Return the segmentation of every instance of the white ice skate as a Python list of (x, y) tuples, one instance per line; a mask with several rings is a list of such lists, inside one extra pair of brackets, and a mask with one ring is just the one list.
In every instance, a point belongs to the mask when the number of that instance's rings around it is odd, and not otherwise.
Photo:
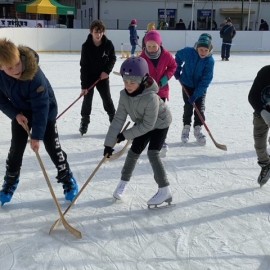
[(196, 139), (198, 144), (202, 146), (204, 146), (206, 143), (206, 136), (202, 133), (202, 129), (201, 126), (195, 126), (194, 129), (194, 136)]
[(189, 139), (190, 125), (185, 125), (182, 131), (181, 140), (183, 143), (187, 143)]
[(121, 180), (120, 181), (117, 186), (113, 194), (113, 197), (118, 200), (121, 200), (123, 195), (125, 192), (127, 183), (129, 182)]
[(157, 193), (147, 202), (148, 208), (158, 208), (158, 205), (160, 205), (165, 202), (169, 204), (167, 205), (171, 205), (172, 199), (172, 195), (169, 186), (165, 186), (167, 187), (159, 188)]

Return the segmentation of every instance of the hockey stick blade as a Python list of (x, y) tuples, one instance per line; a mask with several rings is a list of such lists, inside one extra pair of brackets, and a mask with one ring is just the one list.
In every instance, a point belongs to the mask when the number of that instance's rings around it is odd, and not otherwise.
[[(80, 239), (81, 238), (82, 238), (81, 232), (74, 228), (66, 221), (62, 212), (60, 206), (56, 197), (53, 189), (49, 178), (47, 173), (43, 162), (38, 152), (39, 151), (34, 151), (36, 155), (36, 157), (38, 161), (49, 189), (56, 206), (59, 213), (60, 219), (62, 221), (63, 225), (71, 234)], [(31, 138), (31, 136), (29, 128), (26, 123), (23, 126), (29, 137)]]
[(35, 153), (43, 173), (48, 186), (52, 196), (55, 203), (60, 216), (60, 218), (62, 222), (64, 227), (72, 234), (77, 238), (82, 238), (81, 232), (76, 229), (69, 224), (64, 217), (64, 215), (63, 215), (59, 204), (57, 200), (52, 187), (48, 176), (46, 172), (45, 168), (38, 152), (36, 151)]
[[(107, 157), (107, 155), (105, 155), (94, 170), (88, 178), (84, 184), (81, 188), (76, 196), (69, 206), (67, 207), (63, 214), (61, 213), (63, 216), (64, 217), (69, 210), (76, 202), (79, 197), (84, 190), (91, 181), (102, 164), (106, 161)], [(59, 218), (61, 219), (56, 220), (53, 225), (52, 225), (50, 229), (50, 234), (54, 229), (63, 219)], [(125, 126), (123, 130), (124, 132), (127, 129), (130, 123), (130, 120)]]
[(116, 76), (121, 76), (120, 72), (114, 71), (113, 70), (113, 74), (118, 75)]
[(207, 131), (210, 137), (217, 148), (223, 150), (223, 151), (227, 151), (227, 146), (223, 144), (217, 143), (214, 139), (212, 135), (209, 131)]
[[(227, 146), (222, 144), (217, 143), (213, 137), (204, 119), (201, 114), (200, 110), (198, 108), (194, 102), (193, 105), (193, 106), (197, 114), (201, 121), (208, 133), (211, 139), (217, 148), (222, 150), (227, 151)], [(189, 99), (190, 97), (190, 96), (186, 88), (182, 85), (182, 88), (185, 93), (186, 94)]]

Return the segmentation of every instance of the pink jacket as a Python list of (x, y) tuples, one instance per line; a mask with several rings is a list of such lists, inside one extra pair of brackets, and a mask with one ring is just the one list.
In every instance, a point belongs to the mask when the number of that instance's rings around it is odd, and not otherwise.
[[(156, 68), (152, 62), (145, 53), (145, 51), (142, 52), (140, 56), (146, 60), (148, 64), (150, 76), (154, 78), (158, 85), (159, 85), (160, 81), (163, 76), (167, 76), (168, 80), (174, 75), (177, 65), (174, 58), (169, 51), (165, 50), (162, 46), (162, 51), (158, 61), (158, 64)], [(163, 87), (159, 88), (159, 90), (158, 94), (161, 98), (165, 98), (169, 100), (169, 85), (167, 84)]]

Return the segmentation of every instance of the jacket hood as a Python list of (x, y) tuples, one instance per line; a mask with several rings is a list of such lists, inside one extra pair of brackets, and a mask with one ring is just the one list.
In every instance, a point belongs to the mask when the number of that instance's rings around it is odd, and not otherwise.
[(23, 46), (18, 46), (18, 48), (20, 52), (20, 56), (22, 63), (23, 68), (23, 72), (20, 78), (20, 80), (24, 81), (31, 80), (33, 79), (38, 70), (38, 56), (35, 51), (27, 47)]

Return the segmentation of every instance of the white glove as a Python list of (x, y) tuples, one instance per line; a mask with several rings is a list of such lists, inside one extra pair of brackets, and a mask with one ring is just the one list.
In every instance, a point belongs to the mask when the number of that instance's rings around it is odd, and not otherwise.
[(270, 127), (270, 112), (269, 112), (266, 110), (262, 110), (261, 112), (261, 116), (267, 125)]

